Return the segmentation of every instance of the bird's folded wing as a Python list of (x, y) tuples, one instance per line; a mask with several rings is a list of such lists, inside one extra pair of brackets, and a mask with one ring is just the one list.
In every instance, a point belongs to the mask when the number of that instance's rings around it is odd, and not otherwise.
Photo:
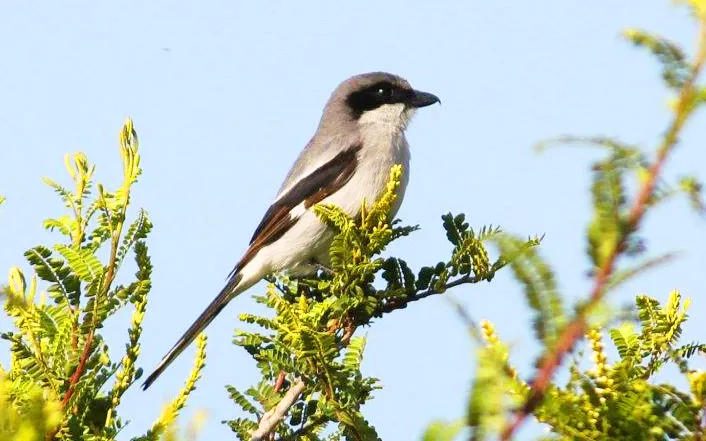
[(295, 224), (300, 216), (309, 208), (334, 193), (346, 184), (356, 170), (357, 164), (357, 154), (363, 145), (358, 143), (343, 150), (327, 162), (299, 180), (275, 201), (269, 208), (257, 228), (250, 242), (250, 246), (241, 260), (231, 273), (232, 275), (238, 272), (263, 247), (270, 244), (279, 238)]

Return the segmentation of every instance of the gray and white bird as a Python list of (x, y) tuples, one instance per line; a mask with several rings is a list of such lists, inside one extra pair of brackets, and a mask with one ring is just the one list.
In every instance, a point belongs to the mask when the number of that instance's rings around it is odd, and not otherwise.
[(282, 271), (295, 275), (304, 275), (329, 264), (329, 247), (334, 234), (311, 210), (319, 202), (338, 206), (354, 218), (359, 214), (363, 200), (372, 203), (384, 192), (391, 167), (396, 164), (403, 165), (403, 177), (392, 215), (399, 209), (409, 177), (410, 151), (404, 132), (416, 109), (440, 102), (436, 95), (413, 89), (405, 79), (389, 73), (374, 72), (354, 76), (346, 80), (335, 89), (327, 103), (315, 134), (299, 156), (284, 181), (275, 200), (266, 212), (252, 238), (248, 249), (229, 275), (227, 284), (165, 356), (143, 385), (146, 390), (168, 366), (196, 337), (232, 299), (269, 274)]

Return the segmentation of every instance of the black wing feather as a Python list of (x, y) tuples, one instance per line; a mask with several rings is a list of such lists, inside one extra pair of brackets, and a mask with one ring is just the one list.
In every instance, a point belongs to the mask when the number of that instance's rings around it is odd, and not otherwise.
[(231, 276), (235, 274), (263, 247), (270, 244), (279, 238), (295, 224), (297, 219), (292, 217), (290, 213), (292, 209), (303, 203), (305, 208), (309, 208), (335, 192), (348, 182), (357, 167), (357, 154), (362, 147), (360, 143), (342, 151), (330, 160), (300, 180), (270, 206), (255, 231), (251, 239), (249, 248), (243, 257), (231, 272)]

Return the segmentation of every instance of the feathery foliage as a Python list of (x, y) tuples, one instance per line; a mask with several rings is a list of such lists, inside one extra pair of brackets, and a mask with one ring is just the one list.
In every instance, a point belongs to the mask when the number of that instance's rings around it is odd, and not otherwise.
[(227, 389), (230, 397), (249, 417), (226, 422), (241, 440), (256, 439), (258, 425), (267, 420), (295, 385), (302, 383), (306, 386), (297, 396), (286, 419), (273, 430), (283, 439), (322, 440), (378, 440), (378, 434), (361, 413), (361, 408), (381, 386), (378, 379), (363, 376), (360, 370), (366, 337), (354, 335), (357, 330), (406, 305), (458, 285), (491, 280), (497, 271), (538, 244), (539, 240), (518, 241), (512, 255), (504, 254), (492, 262), (485, 243), (502, 235), (498, 228), (484, 227), (476, 231), (470, 228), (463, 215), (444, 215), (442, 219), (452, 250), (448, 261), (422, 268), (415, 274), (403, 260), (378, 256), (391, 241), (413, 232), (417, 227), (402, 227), (388, 215), (394, 203), (402, 172), (401, 166), (395, 166), (391, 171), (386, 191), (370, 206), (364, 202), (360, 219), (353, 219), (336, 207), (323, 205), (315, 206), (315, 212), (337, 232), (330, 249), (331, 267), (312, 280), (292, 280), (283, 275), (271, 280), (266, 295), (256, 299), (275, 312), (272, 318), (241, 313), (241, 321), (258, 326), (256, 331), (237, 330), (234, 343), (248, 351), (257, 363), (263, 380), (243, 392), (230, 385)]
[[(576, 440), (689, 440), (706, 439), (706, 408), (704, 404), (704, 385), (706, 374), (693, 366), (690, 357), (704, 353), (705, 345), (699, 342), (680, 344), (679, 340), (690, 300), (682, 301), (679, 292), (672, 292), (664, 306), (654, 298), (639, 295), (636, 300), (637, 322), (627, 321), (610, 330), (609, 334), (620, 358), (611, 364), (604, 350), (600, 325), (591, 324), (592, 312), (612, 310), (605, 296), (627, 280), (672, 258), (675, 254), (669, 253), (625, 265), (648, 252), (639, 233), (643, 216), (674, 195), (685, 194), (696, 211), (703, 215), (702, 185), (694, 176), (681, 177), (675, 185), (662, 176), (666, 158), (673, 152), (685, 124), (704, 103), (706, 87), (697, 81), (706, 61), (706, 2), (699, 0), (683, 1), (689, 8), (699, 28), (696, 52), (691, 58), (674, 42), (648, 32), (631, 29), (623, 33), (629, 41), (652, 52), (661, 64), (663, 81), (675, 98), (671, 101), (672, 119), (652, 156), (644, 148), (606, 137), (563, 136), (540, 144), (540, 148), (556, 143), (576, 143), (597, 146), (607, 151), (606, 157), (594, 163), (591, 191), (593, 215), (586, 232), (588, 254), (593, 287), (588, 298), (578, 302), (570, 310), (563, 305), (553, 270), (532, 248), (510, 263), (515, 276), (523, 286), (527, 300), (535, 315), (533, 322), (537, 337), (543, 344), (536, 371), (529, 381), (522, 380), (509, 362), (508, 346), (500, 342), (488, 323), (483, 324), (484, 345), (479, 351), (477, 367), (465, 426), (475, 441), (498, 436), (503, 440), (513, 439), (519, 426), (530, 416), (545, 424), (550, 433), (547, 439)], [(584, 336), (588, 339), (593, 367), (582, 370), (581, 356), (575, 357), (569, 365), (569, 379), (565, 386), (552, 381), (563, 360)], [(676, 366), (691, 387), (682, 391), (672, 384), (660, 383), (656, 376), (668, 365)], [(426, 439), (450, 440), (461, 430), (457, 423), (447, 424), (437, 423), (428, 430)], [(505, 255), (522, 246), (516, 239), (500, 236), (494, 240)]]
[[(533, 374), (524, 376), (510, 363), (511, 346), (501, 340), (493, 324), (485, 320), (477, 327), (468, 321), (479, 344), (475, 372), (465, 418), (431, 424), (424, 437), (424, 441), (479, 440), (491, 438), (510, 439), (530, 415), (548, 427), (547, 439), (622, 440), (706, 440), (706, 373), (695, 368), (692, 357), (706, 354), (706, 342), (680, 342), (689, 304), (675, 290), (665, 303), (643, 295), (635, 298), (636, 319), (626, 320), (607, 331), (618, 356), (611, 363), (603, 345), (604, 326), (591, 319), (596, 311), (611, 311), (606, 296), (627, 280), (674, 257), (670, 252), (650, 258), (640, 232), (643, 216), (671, 197), (684, 194), (698, 214), (706, 212), (701, 183), (696, 176), (663, 177), (666, 160), (674, 151), (686, 123), (706, 100), (706, 88), (698, 79), (706, 61), (706, 1), (684, 0), (699, 28), (699, 40), (693, 57), (667, 38), (632, 28), (623, 33), (631, 43), (652, 53), (660, 63), (662, 77), (671, 96), (672, 118), (653, 152), (610, 137), (565, 136), (540, 144), (589, 144), (605, 150), (605, 156), (593, 164), (591, 194), (593, 212), (586, 230), (587, 250), (593, 286), (587, 298), (569, 306), (553, 270), (537, 248), (542, 238), (520, 239), (491, 226), (472, 229), (462, 214), (441, 216), (451, 251), (446, 259), (415, 270), (400, 258), (381, 256), (391, 241), (410, 235), (417, 229), (390, 218), (403, 170), (394, 166), (386, 189), (376, 201), (362, 201), (362, 214), (354, 219), (335, 206), (317, 205), (314, 212), (336, 232), (330, 251), (331, 266), (310, 279), (292, 279), (285, 275), (273, 276), (265, 294), (255, 300), (269, 309), (270, 315), (241, 314), (240, 320), (249, 326), (235, 332), (234, 343), (252, 355), (262, 379), (244, 391), (228, 385), (227, 392), (244, 416), (225, 422), (242, 440), (375, 440), (380, 438), (361, 410), (381, 386), (380, 380), (361, 374), (366, 338), (359, 331), (398, 309), (460, 285), (490, 281), (506, 265), (522, 287), (532, 314), (532, 327), (541, 347)], [(58, 195), (67, 211), (44, 221), (44, 227), (61, 235), (57, 244), (35, 246), (24, 254), (32, 270), (10, 269), (7, 286), (2, 290), (4, 307), (13, 327), (0, 336), (10, 344), (11, 362), (0, 369), (0, 439), (16, 441), (53, 440), (114, 440), (125, 426), (120, 406), (123, 395), (143, 374), (137, 360), (153, 270), (146, 241), (152, 226), (144, 210), (128, 216), (131, 191), (141, 172), (137, 136), (129, 119), (119, 135), (123, 180), (114, 191), (94, 182), (95, 168), (82, 153), (66, 156), (65, 162), (73, 187), (48, 179), (44, 180)], [(184, 387), (139, 440), (175, 439), (174, 422), (195, 387), (205, 363), (206, 336), (197, 337), (197, 357)], [(107, 318), (123, 308), (132, 308), (124, 352), (113, 362), (101, 333)], [(585, 337), (591, 364), (587, 369), (584, 353), (573, 353), (565, 385), (553, 380), (554, 375)], [(669, 365), (677, 368), (688, 386), (687, 391), (662, 381), (659, 376)], [(137, 270), (132, 278), (124, 274), (123, 264), (132, 259)]]
[[(587, 369), (581, 356), (574, 358), (569, 368), (570, 375), (566, 385), (551, 384), (547, 396), (533, 412), (538, 421), (547, 425), (552, 435), (546, 439), (569, 440), (636, 440), (700, 439), (704, 432), (703, 423), (706, 399), (706, 373), (690, 366), (690, 358), (697, 354), (706, 355), (706, 345), (693, 343), (680, 346), (679, 339), (690, 301), (682, 302), (680, 294), (674, 290), (665, 305), (648, 296), (638, 296), (635, 301), (640, 323), (627, 321), (610, 330), (609, 334), (619, 358), (611, 364), (604, 349), (603, 332), (599, 329), (591, 329), (587, 334), (591, 364)], [(480, 325), (484, 345), (478, 351), (477, 370), (469, 402), (467, 424), (472, 430), (471, 439), (482, 440), (501, 431), (506, 413), (525, 401), (531, 386), (519, 377), (517, 369), (510, 365), (508, 347), (499, 339), (492, 324), (485, 321)], [(428, 428), (425, 438), (433, 441), (452, 440), (466, 425), (438, 422)], [(658, 382), (655, 378), (667, 365), (677, 366), (689, 386), (689, 390), (680, 390), (672, 384)]]
[[(558, 439), (629, 440), (696, 439), (703, 431), (700, 422), (704, 415), (703, 400), (696, 392), (704, 374), (690, 368), (688, 356), (696, 352), (683, 352), (677, 347), (689, 300), (681, 308), (681, 295), (677, 292), (672, 292), (666, 305), (662, 306), (655, 299), (644, 296), (637, 296), (636, 304), (640, 320), (640, 331), (635, 332), (633, 323), (627, 322), (609, 331), (620, 358), (611, 364), (604, 350), (602, 332), (596, 329), (589, 331), (587, 337), (590, 348), (592, 367), (584, 371), (580, 370), (578, 358), (570, 367), (571, 376), (565, 387), (554, 386), (549, 391), (548, 397), (535, 413), (539, 421), (549, 424)], [(671, 384), (660, 383), (653, 377), (668, 364), (677, 365), (692, 390), (681, 391)]]
[[(60, 234), (61, 240), (52, 246), (38, 245), (24, 253), (34, 273), (28, 280), (21, 268), (11, 267), (7, 286), (3, 288), (4, 307), (14, 329), (3, 332), (0, 337), (10, 343), (11, 361), (7, 368), (0, 367), (0, 438), (15, 440), (112, 440), (128, 423), (118, 415), (122, 395), (143, 373), (136, 363), (140, 352), (140, 337), (150, 289), (152, 268), (145, 240), (152, 227), (146, 212), (139, 211), (134, 221), (126, 227), (132, 187), (141, 173), (137, 135), (129, 119), (121, 129), (119, 145), (124, 179), (116, 191), (111, 191), (93, 181), (95, 169), (82, 152), (65, 156), (65, 165), (73, 184), (71, 189), (48, 178), (43, 179), (59, 196), (69, 213), (44, 221), (44, 227)], [(117, 362), (111, 361), (106, 343), (99, 332), (108, 317), (127, 306), (133, 307), (124, 354)], [(185, 389), (155, 424), (145, 439), (156, 439), (173, 420), (191, 391), (203, 365), (205, 342), (203, 338), (197, 364)], [(132, 280), (125, 276), (119, 278), (121, 267), (131, 253), (134, 257), (136, 272)]]

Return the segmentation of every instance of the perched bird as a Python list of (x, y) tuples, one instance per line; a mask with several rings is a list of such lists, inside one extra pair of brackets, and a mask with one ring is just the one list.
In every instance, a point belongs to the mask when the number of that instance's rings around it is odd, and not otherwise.
[(338, 206), (354, 218), (360, 212), (362, 201), (373, 202), (384, 192), (391, 167), (397, 163), (403, 166), (403, 177), (392, 215), (396, 213), (403, 198), (409, 175), (409, 148), (404, 132), (416, 109), (440, 102), (434, 94), (414, 90), (406, 80), (390, 73), (375, 72), (354, 76), (341, 83), (333, 92), (325, 107), (316, 133), (301, 153), (285, 179), (275, 200), (266, 212), (252, 238), (248, 249), (229, 275), (228, 283), (169, 351), (144, 383), (142, 388), (147, 389), (168, 366), (196, 337), (232, 299), (269, 274), (285, 270), (294, 275), (304, 275), (329, 264), (329, 247), (334, 234), (311, 210), (319, 202)]

